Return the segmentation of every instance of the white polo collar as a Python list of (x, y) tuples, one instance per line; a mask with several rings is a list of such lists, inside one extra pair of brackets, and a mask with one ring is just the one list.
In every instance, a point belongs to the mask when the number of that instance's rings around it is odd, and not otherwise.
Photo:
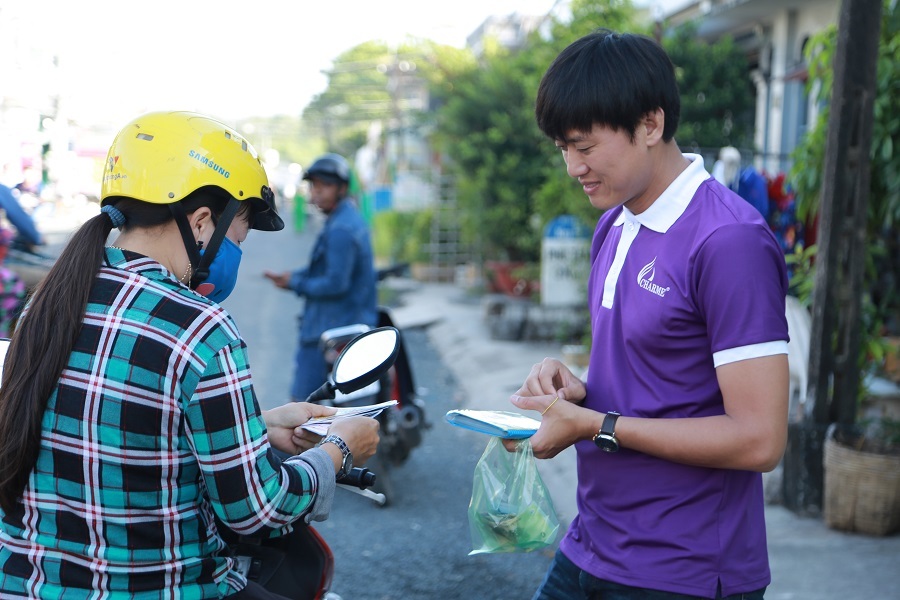
[(624, 206), (622, 211), (612, 225), (620, 226), (627, 222), (641, 225), (659, 233), (665, 233), (673, 225), (686, 209), (700, 185), (711, 176), (705, 169), (702, 155), (684, 153), (684, 157), (691, 161), (687, 167), (645, 211), (636, 215)]

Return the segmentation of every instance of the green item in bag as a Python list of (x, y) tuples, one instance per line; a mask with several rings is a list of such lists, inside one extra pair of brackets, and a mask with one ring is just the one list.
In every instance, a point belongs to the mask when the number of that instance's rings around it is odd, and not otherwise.
[(529, 440), (519, 442), (515, 452), (507, 451), (498, 437), (491, 437), (486, 448), (475, 469), (472, 494), (468, 514), (473, 549), (469, 554), (513, 552), (528, 552), (553, 544), (556, 540), (560, 525), (548, 491), (539, 474)]

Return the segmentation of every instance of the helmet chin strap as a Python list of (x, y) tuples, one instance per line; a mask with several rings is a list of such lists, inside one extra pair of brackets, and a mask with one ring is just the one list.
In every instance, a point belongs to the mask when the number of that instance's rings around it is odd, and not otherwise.
[(239, 201), (231, 197), (225, 209), (217, 221), (215, 230), (206, 247), (206, 251), (201, 255), (182, 204), (180, 201), (168, 205), (179, 228), (192, 269), (192, 275), (189, 285), (193, 290), (208, 278), (210, 265), (214, 259), (232, 221), (240, 207)]

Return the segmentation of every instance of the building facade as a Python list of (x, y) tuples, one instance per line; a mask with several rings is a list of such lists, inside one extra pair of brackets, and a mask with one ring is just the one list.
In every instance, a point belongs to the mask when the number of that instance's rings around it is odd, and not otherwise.
[(756, 105), (753, 164), (756, 168), (767, 173), (785, 173), (792, 167), (790, 155), (817, 116), (820, 108), (814, 94), (807, 91), (808, 74), (804, 56), (805, 47), (812, 36), (838, 21), (841, 0), (703, 0), (690, 3), (662, 17), (670, 28), (694, 20), (698, 26), (698, 35), (710, 42), (729, 34), (746, 53), (752, 68), (748, 76), (753, 81), (756, 91)]

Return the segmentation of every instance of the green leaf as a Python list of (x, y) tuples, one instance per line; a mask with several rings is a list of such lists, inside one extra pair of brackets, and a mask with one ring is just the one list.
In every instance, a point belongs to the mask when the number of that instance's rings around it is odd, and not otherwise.
[(893, 155), (893, 139), (890, 137), (886, 137), (883, 142), (881, 146), (881, 156), (882, 160), (886, 161), (890, 161)]

